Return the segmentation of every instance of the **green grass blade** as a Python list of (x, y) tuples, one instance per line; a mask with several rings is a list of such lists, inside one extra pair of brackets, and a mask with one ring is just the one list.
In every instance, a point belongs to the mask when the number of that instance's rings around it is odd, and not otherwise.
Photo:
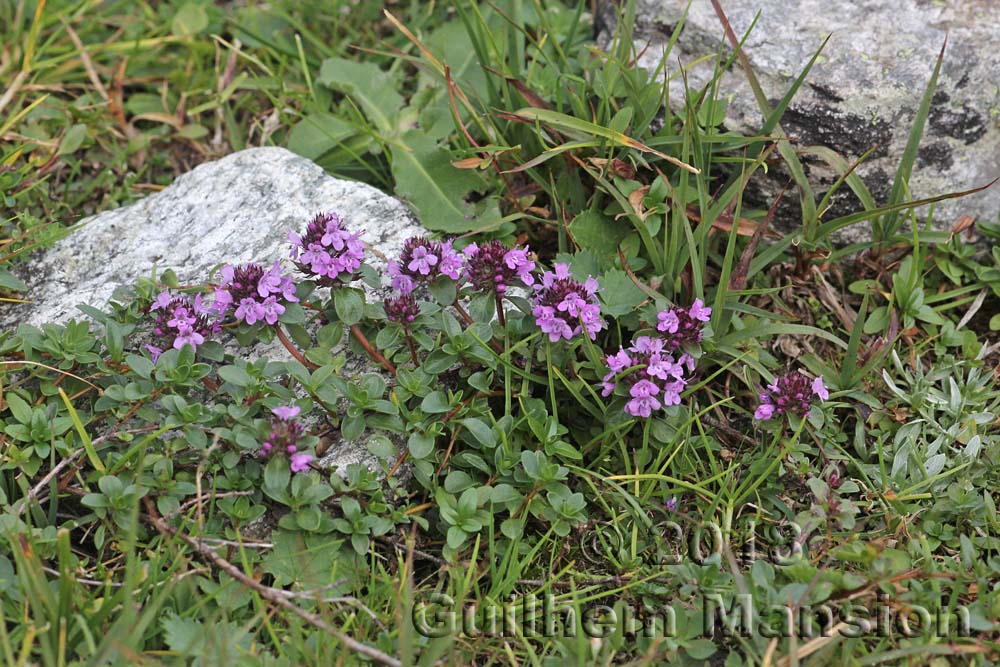
[(102, 473), (106, 472), (106, 468), (98, 454), (91, 439), (70, 400), (62, 388), (59, 388), (59, 393), (65, 404), (68, 412), (76, 430), (81, 440), (82, 445), (91, 463), (95, 469)]

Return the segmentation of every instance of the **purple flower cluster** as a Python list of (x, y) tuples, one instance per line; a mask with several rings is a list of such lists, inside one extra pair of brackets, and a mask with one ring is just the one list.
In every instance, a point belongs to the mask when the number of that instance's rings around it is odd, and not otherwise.
[(627, 388), (629, 399), (625, 407), (626, 413), (638, 417), (648, 417), (656, 410), (680, 403), (680, 396), (696, 366), (695, 358), (681, 348), (698, 344), (703, 339), (703, 323), (710, 321), (712, 310), (699, 299), (695, 300), (688, 308), (673, 307), (657, 313), (657, 336), (638, 336), (627, 350), (620, 348), (619, 352), (606, 358), (610, 371), (603, 379), (603, 396), (609, 396), (620, 386)]
[(315, 277), (322, 285), (329, 286), (350, 282), (354, 273), (360, 268), (365, 256), (364, 247), (358, 234), (350, 232), (344, 228), (341, 218), (335, 213), (320, 213), (308, 224), (305, 233), (301, 236), (289, 231), (288, 238), (292, 245), (291, 258), (303, 273)]
[(298, 442), (303, 434), (303, 428), (298, 422), (294, 421), (300, 412), (300, 407), (292, 405), (274, 408), (272, 412), (275, 417), (271, 422), (271, 431), (267, 439), (261, 445), (260, 455), (267, 457), (276, 452), (286, 453), (289, 457), (291, 471), (296, 473), (308, 470), (314, 458), (311, 454), (298, 451)]
[(401, 294), (394, 297), (384, 299), (383, 303), (386, 316), (389, 321), (403, 324), (405, 326), (414, 321), (416, 317), (420, 315), (420, 309), (412, 294)]
[(432, 281), (443, 274), (453, 280), (459, 280), (463, 270), (463, 261), (461, 256), (454, 251), (450, 241), (443, 242), (431, 240), (424, 237), (410, 237), (405, 243), (399, 259), (389, 262), (388, 268), (393, 288), (405, 295), (409, 294), (420, 284)]
[(760, 403), (755, 412), (754, 417), (758, 420), (765, 420), (791, 413), (801, 417), (807, 414), (811, 406), (813, 398), (818, 398), (822, 401), (829, 399), (829, 391), (825, 386), (822, 377), (817, 377), (810, 382), (806, 376), (797, 372), (792, 372), (779, 377), (771, 384), (767, 386), (765, 391), (759, 395)]
[(584, 330), (592, 341), (596, 335), (605, 325), (596, 296), (598, 281), (591, 276), (582, 284), (571, 277), (568, 264), (556, 263), (552, 272), (544, 272), (541, 285), (536, 285), (535, 303), (532, 313), (539, 328), (549, 336), (550, 341), (555, 342), (564, 338), (569, 341)]
[(222, 281), (215, 294), (215, 307), (223, 315), (231, 307), (235, 307), (235, 318), (249, 325), (262, 321), (273, 326), (285, 311), (285, 303), (298, 301), (295, 292), (295, 285), (291, 278), (282, 274), (279, 264), (275, 262), (271, 269), (265, 271), (260, 265), (253, 263), (238, 266), (226, 265), (221, 270)]
[(673, 351), (683, 346), (700, 343), (703, 336), (703, 324), (711, 319), (712, 309), (704, 305), (702, 299), (695, 299), (689, 308), (674, 307), (661, 311), (657, 315), (656, 329), (663, 334), (666, 349)]
[(502, 297), (509, 286), (519, 283), (523, 285), (533, 285), (535, 264), (530, 258), (528, 248), (509, 248), (499, 241), (494, 240), (479, 246), (473, 242), (462, 251), (466, 258), (466, 278), (475, 289)]
[(221, 331), (221, 318), (215, 304), (207, 306), (203, 303), (201, 294), (197, 294), (192, 301), (187, 295), (172, 295), (169, 290), (163, 290), (148, 308), (150, 314), (156, 313), (152, 332), (156, 338), (157, 345), (147, 345), (145, 349), (150, 350), (154, 363), (167, 346), (178, 349), (189, 343), (195, 349), (209, 337)]
[(629, 400), (624, 408), (627, 413), (637, 417), (649, 417), (656, 409), (680, 404), (681, 394), (688, 382), (687, 373), (693, 371), (695, 363), (693, 357), (685, 353), (676, 358), (663, 339), (640, 335), (627, 350), (620, 348), (619, 352), (606, 358), (610, 371), (603, 379), (603, 396), (610, 396), (620, 385), (628, 389)]

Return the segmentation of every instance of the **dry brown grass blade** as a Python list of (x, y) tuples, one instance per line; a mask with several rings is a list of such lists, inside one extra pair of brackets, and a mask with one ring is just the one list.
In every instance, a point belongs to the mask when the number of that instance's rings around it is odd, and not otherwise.
[(530, 105), (537, 108), (548, 109), (552, 109), (548, 103), (521, 81), (513, 77), (503, 75), (502, 73), (488, 66), (483, 68), (493, 74), (504, 79), (519, 92)]
[(70, 24), (63, 19), (63, 25), (78, 51), (82, 64), (87, 75), (92, 84), (106, 103), (111, 102), (108, 93), (94, 66), (89, 54), (81, 40)]
[(812, 265), (811, 271), (816, 281), (818, 298), (831, 312), (837, 316), (846, 331), (852, 331), (857, 317), (855, 312), (833, 288), (824, 277), (818, 266)]
[[(736, 233), (741, 236), (752, 237), (757, 230), (761, 227), (765, 227), (765, 236), (775, 240), (783, 238), (783, 235), (760, 222), (744, 218), (740, 218), (736, 223)], [(732, 232), (734, 225), (731, 217), (726, 217), (722, 219), (718, 219), (712, 223), (711, 228), (728, 234)], [(687, 217), (691, 220), (699, 223), (703, 220), (697, 213), (693, 206), (687, 207)]]
[(729, 290), (741, 290), (745, 288), (748, 276), (750, 265), (765, 232), (769, 227), (778, 205), (788, 188), (788, 185), (778, 196), (770, 208), (764, 220), (756, 230), (742, 253), (739, 261), (733, 270), (729, 284)]
[[(798, 647), (795, 653), (796, 664), (824, 646), (834, 641), (839, 640), (841, 631), (851, 625), (842, 621), (836, 625), (830, 630), (828, 635), (815, 638)], [(784, 656), (778, 660), (777, 667), (790, 667), (792, 660), (792, 656)]]

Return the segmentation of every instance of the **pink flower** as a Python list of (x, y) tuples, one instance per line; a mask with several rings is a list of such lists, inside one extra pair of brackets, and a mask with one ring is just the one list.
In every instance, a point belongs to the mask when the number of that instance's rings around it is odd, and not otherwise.
[(692, 319), (703, 322), (708, 322), (711, 318), (712, 310), (710, 307), (706, 307), (702, 300), (696, 298), (689, 309), (689, 315)]
[(276, 297), (272, 295), (266, 298), (264, 302), (259, 306), (262, 313), (262, 318), (270, 325), (274, 325), (285, 311), (285, 307), (277, 301)]
[[(351, 282), (364, 260), (364, 247), (359, 234), (351, 232), (344, 227), (342, 218), (335, 213), (321, 213), (314, 217), (308, 224), (305, 231), (301, 236), (290, 233), (288, 237), (292, 246), (290, 256), (300, 271), (315, 279), (322, 285), (331, 287)], [(289, 291), (284, 289), (280, 292), (290, 301), (295, 300), (287, 297)]]
[(173, 300), (173, 298), (169, 290), (164, 290), (159, 293), (148, 310), (153, 311), (166, 308)]
[(676, 333), (678, 330), (680, 322), (677, 314), (672, 310), (668, 310), (657, 313), (657, 317), (658, 321), (657, 330), (668, 333)]
[(297, 473), (305, 471), (310, 468), (310, 464), (314, 459), (313, 455), (306, 453), (294, 453), (290, 459), (290, 467), (291, 471)]
[(531, 286), (534, 282), (533, 272), (536, 264), (529, 258), (529, 248), (507, 248), (502, 242), (494, 240), (479, 246), (473, 243), (466, 247), (463, 252), (466, 258), (466, 277), (473, 287), (484, 292), (504, 295), (508, 287), (517, 283)]
[(196, 348), (204, 342), (204, 337), (193, 328), (188, 327), (182, 331), (175, 339), (172, 346), (176, 349), (181, 349), (185, 344), (189, 344), (194, 348)]
[(549, 335), (550, 341), (555, 342), (563, 338), (569, 340), (584, 331), (592, 341), (605, 324), (600, 313), (600, 306), (596, 299), (597, 282), (590, 277), (583, 285), (570, 277), (569, 264), (557, 263), (554, 267), (554, 271), (543, 274), (541, 284), (535, 286), (536, 293), (535, 304), (532, 313), (536, 320), (536, 324), (541, 330)]
[(299, 406), (295, 405), (290, 405), (288, 406), (280, 406), (272, 409), (272, 413), (280, 419), (284, 421), (288, 421), (299, 415), (301, 410)]
[(441, 242), (421, 237), (410, 237), (404, 244), (399, 259), (389, 262), (389, 271), (393, 287), (406, 296), (420, 284), (425, 284), (434, 280), (440, 276), (445, 276), (455, 281), (461, 277), (464, 266), (463, 258), (453, 250), (451, 242)]
[(820, 376), (810, 382), (803, 374), (797, 372), (793, 372), (778, 377), (759, 396), (760, 403), (756, 409), (754, 415), (756, 420), (764, 420), (790, 413), (801, 417), (806, 415), (810, 409), (813, 397), (826, 401), (829, 397), (829, 392)]
[(241, 300), (235, 312), (235, 317), (249, 325), (253, 325), (259, 320), (263, 319), (264, 315), (264, 311), (263, 306), (251, 297), (246, 297)]
[(812, 392), (821, 400), (824, 401), (829, 399), (829, 392), (824, 383), (822, 376), (818, 376), (813, 381), (811, 387)]
[(610, 369), (615, 373), (618, 373), (633, 365), (632, 360), (624, 349), (621, 348), (617, 354), (608, 356), (606, 360)]
[(625, 411), (632, 416), (649, 417), (654, 410), (680, 404), (682, 396), (688, 382), (687, 373), (694, 371), (694, 358), (686, 354), (677, 357), (665, 347), (664, 341), (660, 337), (638, 336), (627, 350), (620, 349), (618, 353), (605, 357), (610, 371), (602, 379), (602, 395), (609, 396), (621, 385), (628, 389), (630, 399), (625, 406)]
[(647, 380), (640, 380), (634, 384), (630, 390), (630, 395), (633, 398), (625, 405), (625, 411), (634, 416), (647, 418), (651, 415), (652, 411), (661, 408), (661, 403), (656, 397), (660, 390), (656, 384)]
[(696, 299), (689, 308), (672, 307), (657, 314), (656, 329), (664, 334), (663, 338), (665, 346), (668, 350), (672, 351), (686, 345), (692, 345), (701, 341), (703, 336), (703, 323), (710, 321), (712, 309), (704, 305), (701, 299)]
[(418, 272), (426, 277), (431, 271), (432, 267), (438, 263), (438, 258), (428, 250), (427, 246), (418, 246), (413, 249), (410, 262), (407, 265), (407, 269), (412, 272)]
[(760, 398), (762, 402), (755, 411), (754, 416), (755, 420), (765, 420), (770, 419), (773, 415), (775, 410), (775, 406), (769, 403), (764, 403), (764, 394)]
[(203, 303), (201, 294), (196, 294), (193, 300), (185, 294), (173, 296), (168, 289), (159, 293), (148, 309), (148, 314), (154, 318), (152, 330), (155, 345), (146, 346), (152, 353), (154, 363), (165, 348), (181, 349), (185, 345), (190, 345), (195, 348), (204, 343), (207, 337), (221, 330), (221, 318), (212, 317), (215, 313), (215, 307), (206, 307)]

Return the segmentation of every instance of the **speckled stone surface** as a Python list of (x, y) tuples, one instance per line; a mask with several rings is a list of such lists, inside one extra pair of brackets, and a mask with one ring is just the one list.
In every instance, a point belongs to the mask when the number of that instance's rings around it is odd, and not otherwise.
[[(25, 295), (32, 304), (0, 307), (0, 328), (15, 328), (20, 324), (60, 323), (85, 316), (75, 307), (81, 303), (104, 307), (115, 289), (155, 272), (172, 268), (183, 282), (194, 284), (208, 280), (211, 271), (223, 263), (269, 262), (288, 257), (288, 231), (301, 230), (312, 216), (324, 210), (341, 213), (348, 228), (359, 231), (369, 247), (368, 262), (377, 268), (385, 268), (384, 258), (397, 255), (407, 237), (423, 233), (422, 227), (402, 202), (368, 185), (333, 178), (315, 164), (281, 148), (253, 148), (196, 167), (162, 191), (127, 206), (93, 216), (63, 240), (17, 268), (28, 289)], [(346, 442), (335, 438), (322, 462), (341, 471), (349, 463), (378, 464), (361, 442)], [(382, 371), (365, 358), (349, 358), (346, 368), (351, 375)], [(290, 358), (279, 344), (246, 351), (249, 357), (268, 356), (282, 361)]]
[[(828, 34), (833, 35), (784, 117), (782, 127), (801, 146), (824, 145), (841, 152), (850, 162), (877, 145), (874, 155), (857, 170), (879, 201), (888, 193), (916, 111), (947, 33), (949, 39), (941, 74), (911, 182), (912, 195), (917, 198), (984, 185), (1000, 175), (1000, 48), (1000, 6), (993, 0), (722, 0), (721, 4), (738, 36), (743, 36), (760, 10), (760, 16), (744, 47), (771, 103), (783, 96)], [(689, 0), (637, 0), (634, 41), (643, 67), (655, 70)], [(709, 0), (693, 0), (677, 46), (667, 61), (667, 74), (676, 75), (679, 64), (689, 65), (699, 57), (716, 54), (725, 40), (721, 24)], [(740, 67), (736, 65), (721, 78), (720, 97), (728, 101), (726, 128), (752, 134), (764, 121)], [(1000, 212), (1000, 186), (966, 198), (938, 203), (934, 216), (938, 227), (949, 228), (961, 214), (995, 222)], [(806, 161), (810, 177), (824, 191), (836, 174), (817, 159)], [(711, 58), (688, 71), (690, 87), (698, 89), (710, 79), (714, 64)], [(768, 202), (789, 180), (780, 169), (755, 195)], [(856, 199), (844, 190), (826, 219), (858, 208)], [(604, 2), (602, 18), (606, 26), (602, 38), (606, 44), (617, 12), (615, 3)], [(798, 218), (796, 196), (785, 196), (779, 216), (789, 222)], [(683, 99), (681, 76), (672, 81), (672, 99)], [(856, 227), (851, 234), (862, 239), (867, 231)]]
[(74, 305), (82, 303), (100, 307), (107, 303), (114, 289), (160, 270), (173, 269), (181, 280), (195, 283), (207, 280), (212, 269), (223, 263), (270, 262), (288, 255), (287, 232), (302, 229), (311, 217), (322, 211), (340, 212), (349, 228), (360, 232), (372, 251), (367, 260), (377, 268), (385, 267), (381, 256), (396, 256), (406, 238), (423, 232), (420, 225), (402, 202), (366, 184), (332, 178), (319, 166), (284, 149), (271, 147), (247, 149), (197, 167), (160, 192), (119, 209), (103, 212), (81, 222), (80, 229), (17, 269), (29, 288), (25, 295), (33, 304), (6, 308), (0, 315), (0, 327), (10, 327), (22, 323), (62, 322), (81, 315)]

